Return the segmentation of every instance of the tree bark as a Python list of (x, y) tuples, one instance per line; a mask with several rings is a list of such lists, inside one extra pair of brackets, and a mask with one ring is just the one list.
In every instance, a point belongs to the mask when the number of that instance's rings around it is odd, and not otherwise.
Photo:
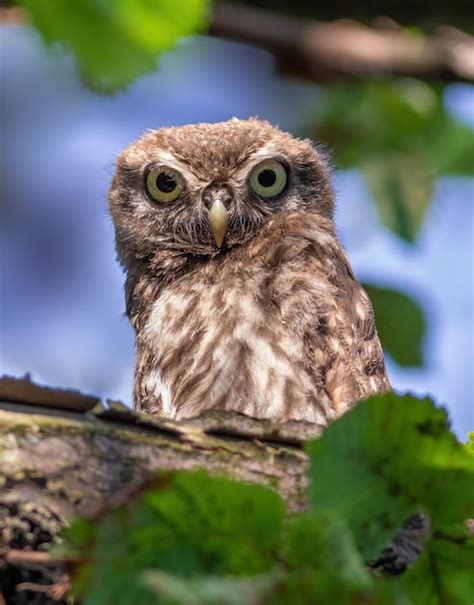
[(75, 392), (43, 388), (24, 380), (4, 379), (0, 382), (0, 505), (4, 512), (2, 527), (6, 526), (6, 516), (25, 505), (42, 515), (52, 535), (75, 515), (88, 515), (120, 495), (122, 491), (149, 479), (156, 471), (201, 468), (215, 474), (225, 474), (237, 479), (271, 486), (285, 498), (291, 511), (299, 511), (305, 507), (307, 457), (302, 448), (303, 441), (320, 434), (320, 427), (303, 423), (274, 424), (233, 413), (214, 411), (192, 420), (178, 422), (136, 414), (119, 402), (101, 402), (96, 398)]
[[(220, 433), (213, 423), (208, 434), (205, 424), (210, 420), (201, 419), (202, 424), (145, 419), (138, 419), (142, 426), (111, 420), (103, 420), (91, 414), (55, 410), (48, 408), (2, 403), (0, 407), (0, 466), (1, 504), (28, 502), (47, 509), (61, 524), (76, 514), (90, 514), (126, 486), (138, 484), (158, 470), (202, 468), (216, 474), (225, 473), (237, 479), (268, 485), (277, 489), (288, 502), (291, 509), (298, 510), (304, 507), (306, 456), (296, 443), (272, 442), (271, 435), (252, 436), (244, 433), (246, 420), (230, 414), (231, 420), (238, 425), (235, 432)], [(225, 422), (225, 416), (220, 415), (219, 420)]]
[[(214, 474), (225, 474), (237, 479), (267, 485), (277, 490), (287, 502), (290, 512), (305, 510), (308, 460), (301, 443), (320, 434), (320, 427), (300, 423), (274, 424), (231, 413), (211, 412), (191, 421), (177, 422), (135, 414), (119, 402), (100, 402), (97, 398), (74, 392), (39, 387), (28, 380), (0, 379), (0, 584), (3, 578), (7, 603), (54, 603), (50, 592), (32, 591), (34, 586), (61, 588), (61, 567), (38, 560), (38, 551), (45, 551), (58, 533), (75, 515), (91, 515), (104, 506), (120, 501), (123, 493), (145, 481), (158, 471), (202, 468)], [(20, 586), (26, 596), (12, 600), (14, 586)]]

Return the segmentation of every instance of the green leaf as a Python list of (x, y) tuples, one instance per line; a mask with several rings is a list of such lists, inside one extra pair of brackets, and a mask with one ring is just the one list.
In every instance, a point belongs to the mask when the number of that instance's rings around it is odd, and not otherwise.
[[(204, 472), (178, 473), (173, 475), (171, 488), (160, 491), (153, 491), (145, 495), (144, 500), (157, 522), (157, 533), (166, 537), (173, 549), (177, 547), (181, 550), (184, 539), (186, 548), (196, 559), (195, 568), (187, 570), (181, 569), (181, 563), (164, 559), (162, 568), (173, 572), (182, 571), (195, 571), (236, 574), (243, 573), (255, 574), (267, 571), (273, 563), (271, 552), (278, 542), (282, 524), (284, 506), (280, 496), (271, 490), (261, 486), (242, 483), (224, 478), (211, 478)], [(233, 548), (229, 549), (229, 540), (233, 541)]]
[(316, 574), (313, 570), (305, 569), (289, 573), (263, 603), (265, 605), (309, 605), (318, 604), (357, 605), (413, 605), (400, 592), (395, 585), (380, 578), (373, 578), (371, 586), (366, 589), (350, 587), (340, 582), (337, 570), (327, 571), (321, 574)]
[(468, 452), (472, 455), (474, 455), (474, 432), (470, 432), (469, 434), (468, 432), (468, 441), (466, 444), (466, 448)]
[(428, 172), (423, 156), (397, 153), (386, 153), (378, 157), (369, 158), (362, 166), (362, 170), (373, 198), (382, 223), (392, 231), (408, 242), (413, 243), (423, 222), (432, 194), (432, 176)]
[(336, 603), (340, 605), (349, 605), (361, 603), (384, 605), (395, 603), (405, 603), (397, 587), (373, 577), (368, 571), (356, 546), (354, 539), (345, 522), (335, 514), (326, 512), (322, 513), (313, 512), (295, 517), (289, 521), (283, 535), (283, 541), (281, 554), (287, 574), (280, 574), (279, 580), (265, 602), (271, 605), (306, 605), (310, 603)]
[(428, 511), (434, 529), (461, 523), (474, 513), (474, 461), (450, 432), (444, 410), (436, 408), (430, 400), (387, 393), (362, 402), (326, 429), (322, 438), (307, 445), (311, 460), (311, 498), (314, 509), (320, 513), (331, 512), (346, 520), (365, 559), (372, 559), (387, 541), (409, 516), (420, 510)]
[(161, 475), (152, 489), (134, 497), (133, 501), (110, 512), (96, 523), (90, 522), (95, 531), (92, 540), (89, 528), (86, 532), (89, 541), (78, 540), (75, 524), (65, 534), (65, 541), (73, 533), (75, 543), (81, 546), (81, 554), (88, 564), (81, 567), (73, 583), (76, 593), (82, 597), (87, 605), (130, 605), (138, 602), (142, 605), (154, 602), (150, 592), (141, 581), (141, 575), (144, 570), (155, 567), (169, 574), (192, 576), (199, 574), (263, 574), (274, 565), (273, 553), (279, 544), (284, 508), (281, 498), (274, 492), (261, 486), (242, 483), (223, 478), (211, 478), (204, 472), (184, 473)]
[(340, 605), (367, 603), (381, 604), (406, 603), (397, 596), (400, 592), (398, 588), (373, 577), (366, 568), (363, 560), (352, 535), (344, 522), (334, 514), (326, 511), (324, 514), (312, 513), (296, 517), (289, 521), (286, 532), (284, 532), (282, 554), (287, 574), (282, 575), (265, 602), (274, 605), (306, 605), (310, 603), (336, 603)]
[(453, 121), (446, 119), (436, 127), (433, 125), (432, 131), (427, 133), (426, 137), (427, 154), (430, 164), (437, 175), (443, 175), (450, 174), (464, 176), (472, 176), (474, 173), (474, 130), (461, 126)]
[(333, 150), (337, 163), (344, 168), (357, 168), (362, 169), (383, 224), (407, 242), (412, 243), (423, 221), (430, 198), (434, 179), (442, 175), (451, 174), (468, 176), (474, 174), (474, 129), (458, 124), (444, 108), (442, 90), (419, 80), (406, 78), (384, 82), (338, 84), (322, 89), (315, 115), (317, 123), (311, 134)]
[(464, 531), (464, 535), (439, 534), (430, 541), (414, 566), (405, 574), (401, 577), (400, 584), (404, 591), (414, 604), (421, 603), (425, 605), (471, 605), (474, 601), (474, 538), (467, 536)]
[(205, 30), (210, 8), (210, 0), (180, 0), (179, 5), (173, 0), (116, 0), (112, 2), (100, 0), (17, 0), (17, 3), (29, 11), (33, 23), (48, 44), (56, 42), (63, 43), (74, 52), (78, 66), (88, 84), (99, 91), (108, 92), (124, 87), (138, 77), (156, 68), (157, 56), (173, 47), (180, 38)]
[(398, 153), (422, 157), (430, 174), (437, 176), (447, 174), (474, 175), (474, 129), (458, 124), (446, 110), (443, 103), (442, 88), (432, 86), (420, 80), (404, 78), (385, 82), (338, 84), (327, 86), (322, 90), (316, 110), (317, 124), (314, 133), (316, 138), (329, 145), (335, 152), (338, 162), (344, 167), (361, 167), (366, 161), (381, 158), (387, 153)]
[(154, 570), (144, 573), (144, 583), (159, 596), (159, 603), (163, 605), (214, 605), (261, 605), (276, 583), (277, 578), (275, 574), (270, 574), (241, 578), (222, 576), (212, 576), (204, 575), (194, 578), (190, 578), (168, 574), (164, 572)]
[(391, 288), (383, 288), (370, 284), (364, 283), (363, 285), (373, 305), (377, 329), (384, 350), (400, 365), (404, 367), (419, 367), (423, 365), (423, 348), (426, 331), (426, 322), (423, 311), (417, 302), (406, 294)]
[(144, 583), (155, 591), (159, 598), (160, 605), (305, 605), (312, 603), (337, 603), (337, 605), (359, 605), (363, 603), (369, 605), (409, 605), (395, 585), (367, 575), (367, 583), (365, 587), (349, 585), (341, 581), (338, 568), (330, 569), (327, 565), (324, 570), (316, 570), (306, 567), (286, 573), (283, 569), (265, 575), (236, 578), (224, 576), (201, 576), (194, 578), (170, 575), (160, 571), (148, 571), (144, 576)]
[(318, 572), (337, 571), (339, 583), (350, 586), (355, 589), (367, 589), (371, 584), (371, 577), (365, 567), (364, 562), (356, 546), (352, 535), (342, 520), (338, 517), (325, 511), (323, 514), (312, 513), (295, 517), (289, 521), (284, 537), (283, 554), (286, 562), (290, 569), (311, 569)]

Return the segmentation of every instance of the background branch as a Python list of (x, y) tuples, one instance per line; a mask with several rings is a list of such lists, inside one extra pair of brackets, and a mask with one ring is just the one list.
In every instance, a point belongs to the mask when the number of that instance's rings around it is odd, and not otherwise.
[(470, 80), (474, 78), (474, 38), (452, 27), (440, 26), (432, 36), (408, 33), (388, 19), (378, 20), (378, 27), (371, 27), (352, 21), (339, 21), (325, 23), (302, 19), (249, 6), (226, 3), (217, 3), (214, 8), (214, 16), (211, 31), (216, 36), (235, 39), (264, 48), (274, 55), (279, 69), (288, 75), (319, 82), (335, 79), (405, 76), (427, 79), (460, 80)]

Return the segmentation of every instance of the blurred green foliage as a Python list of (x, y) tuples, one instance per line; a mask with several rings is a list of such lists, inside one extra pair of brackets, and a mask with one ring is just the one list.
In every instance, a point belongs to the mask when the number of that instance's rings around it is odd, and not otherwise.
[(372, 398), (327, 428), (322, 438), (309, 445), (312, 462), (312, 501), (317, 511), (338, 512), (349, 524), (359, 548), (366, 558), (372, 558), (381, 548), (395, 528), (417, 510), (429, 511), (433, 531), (441, 530), (468, 518), (474, 511), (474, 490), (468, 487), (474, 485), (474, 461), (449, 431), (445, 410), (433, 407), (431, 400), (389, 393), (381, 397)]
[(284, 506), (278, 495), (262, 487), (236, 483), (224, 478), (209, 479), (204, 472), (161, 475), (152, 487), (128, 506), (119, 508), (100, 522), (94, 535), (90, 534), (91, 525), (80, 521), (68, 531), (71, 547), (88, 550), (88, 543), (93, 539), (92, 563), (79, 572), (76, 582), (76, 589), (91, 595), (88, 600), (89, 605), (104, 605), (108, 603), (148, 603), (146, 590), (139, 579), (143, 569), (154, 566), (167, 573), (194, 576), (209, 573), (239, 575), (245, 569), (250, 575), (268, 571), (273, 565), (272, 553), (277, 547), (282, 525)]
[(474, 539), (466, 537), (464, 530), (457, 533), (453, 531), (449, 534), (439, 532), (430, 540), (416, 565), (401, 578), (401, 585), (413, 603), (427, 605), (472, 603), (474, 595)]
[(474, 456), (474, 432), (470, 432), (468, 435), (468, 441), (466, 445), (466, 447), (469, 453)]
[[(443, 101), (443, 89), (418, 80), (405, 78), (385, 81), (329, 85), (321, 89), (321, 95), (312, 118), (311, 135), (325, 144), (334, 152), (335, 167), (359, 169), (364, 176), (368, 189), (381, 221), (394, 234), (409, 244), (414, 244), (431, 202), (435, 179), (445, 175), (469, 176), (474, 174), (474, 133), (471, 128), (460, 125), (447, 113)], [(424, 343), (427, 327), (423, 310), (414, 298), (392, 287), (385, 288), (371, 284), (364, 285), (373, 303), (378, 331), (384, 350), (402, 367), (422, 367)]]
[(156, 68), (158, 55), (171, 48), (182, 37), (204, 31), (207, 26), (211, 0), (113, 0), (15, 0), (29, 11), (33, 24), (40, 32), (47, 43), (61, 42), (73, 51), (79, 68), (85, 81), (93, 88), (102, 92), (112, 92), (129, 84), (138, 77)]
[(474, 175), (474, 134), (472, 130), (459, 124), (446, 113), (442, 98), (442, 88), (437, 89), (422, 81), (413, 79), (399, 79), (387, 82), (357, 83), (328, 86), (322, 89), (320, 101), (316, 108), (314, 136), (329, 146), (334, 151), (337, 164), (344, 168), (359, 168), (364, 175), (383, 223), (397, 235), (412, 244), (422, 224), (431, 196), (434, 179), (445, 174)]
[(143, 574), (143, 583), (158, 595), (152, 602), (169, 605), (181, 604), (192, 605), (200, 605), (204, 603), (211, 605), (260, 605), (262, 596), (272, 590), (276, 582), (276, 577), (271, 573), (260, 576), (244, 577), (237, 577), (206, 575), (195, 577), (178, 576), (157, 570), (150, 570)]
[(392, 288), (384, 288), (370, 284), (363, 284), (373, 304), (376, 321), (377, 329), (385, 351), (400, 365), (406, 367), (423, 366), (423, 346), (426, 333), (426, 324), (423, 312), (415, 300), (403, 293)]
[[(128, 501), (93, 520), (77, 520), (65, 533), (66, 547), (82, 560), (76, 570), (72, 587), (85, 605), (179, 604), (198, 605), (222, 604), (237, 605), (307, 605), (311, 603), (429, 605), (434, 604), (471, 605), (474, 592), (472, 573), (474, 544), (463, 523), (474, 511), (474, 459), (450, 432), (444, 411), (427, 399), (385, 394), (361, 403), (327, 429), (321, 438), (307, 445), (311, 460), (310, 512), (285, 518), (283, 503), (277, 494), (266, 488), (208, 476), (203, 472), (180, 472), (163, 474), (148, 488), (131, 496)], [(371, 573), (363, 561), (376, 555), (410, 513), (425, 510), (431, 520), (431, 535), (422, 554), (409, 571), (396, 580)]]

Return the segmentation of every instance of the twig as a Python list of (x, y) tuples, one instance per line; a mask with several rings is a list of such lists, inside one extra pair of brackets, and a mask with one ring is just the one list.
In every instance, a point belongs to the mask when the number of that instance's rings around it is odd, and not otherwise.
[[(70, 579), (68, 574), (64, 573), (64, 569), (72, 562), (71, 558), (65, 558), (52, 557), (48, 552), (30, 551), (26, 551), (8, 548), (0, 552), (0, 563), (29, 569), (45, 567), (48, 568), (52, 567), (61, 568), (58, 570), (54, 570), (53, 576), (55, 581), (51, 584), (40, 584), (33, 582), (24, 582), (18, 583), (15, 587), (16, 591), (30, 591), (43, 593), (53, 600), (58, 600), (64, 597), (71, 587)], [(0, 592), (0, 605), (7, 605), (3, 596)], [(58, 573), (62, 567), (63, 573)]]
[(49, 592), (52, 585), (47, 585), (39, 584), (31, 582), (24, 582), (16, 585), (16, 591), (23, 591), (30, 590), (30, 591), (46, 593), (49, 597)]
[(53, 584), (47, 585), (30, 582), (24, 582), (16, 585), (16, 591), (22, 591), (29, 590), (31, 591), (44, 593), (53, 600), (58, 600), (64, 597), (66, 593), (70, 590), (71, 586), (68, 576), (63, 576), (60, 581)]
[(29, 567), (38, 565), (49, 566), (60, 566), (75, 562), (74, 558), (68, 557), (52, 557), (48, 552), (34, 551), (27, 551), (7, 548), (5, 551), (0, 553), (0, 560), (3, 560), (5, 563), (19, 567)]

